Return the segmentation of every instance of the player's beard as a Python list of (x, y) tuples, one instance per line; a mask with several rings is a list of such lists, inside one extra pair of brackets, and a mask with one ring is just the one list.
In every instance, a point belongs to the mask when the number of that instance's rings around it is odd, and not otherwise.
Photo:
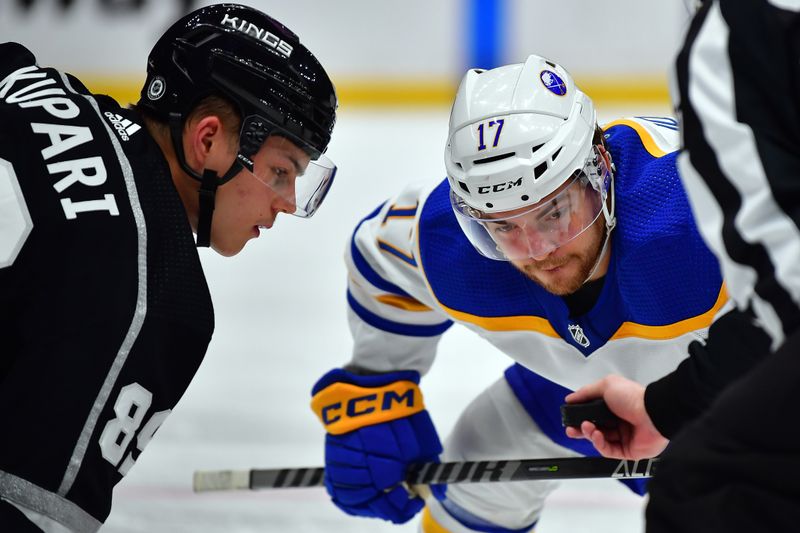
[[(561, 296), (574, 293), (581, 288), (597, 264), (603, 247), (605, 230), (605, 218), (601, 215), (585, 232), (577, 238), (587, 242), (583, 249), (576, 252), (572, 252), (562, 255), (554, 254), (541, 261), (529, 260), (525, 262), (513, 262), (514, 266), (535, 282), (551, 293)], [(560, 266), (569, 268), (573, 273), (568, 276), (562, 276), (551, 280), (552, 276), (543, 276), (542, 269), (549, 269)]]

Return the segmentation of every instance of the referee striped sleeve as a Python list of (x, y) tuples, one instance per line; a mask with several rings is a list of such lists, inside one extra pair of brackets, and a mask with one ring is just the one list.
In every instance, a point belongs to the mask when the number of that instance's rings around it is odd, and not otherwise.
[[(681, 120), (684, 149), (677, 162), (701, 233), (719, 258), (731, 295), (740, 307), (752, 306), (772, 339), (774, 348), (800, 326), (800, 183), (800, 113), (797, 89), (792, 85), (800, 71), (796, 55), (792, 54), (781, 37), (791, 27), (785, 20), (797, 18), (795, 14), (770, 6), (766, 0), (717, 0), (706, 3), (695, 18), (676, 62), (677, 93), (672, 94)], [(800, 4), (789, 0), (772, 0), (773, 4)], [(749, 28), (744, 32), (731, 32), (731, 28)]]

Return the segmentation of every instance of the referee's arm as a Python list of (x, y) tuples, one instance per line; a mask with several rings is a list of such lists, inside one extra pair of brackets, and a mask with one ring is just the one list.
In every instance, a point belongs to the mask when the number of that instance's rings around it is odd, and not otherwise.
[(671, 437), (682, 425), (701, 412), (721, 389), (781, 344), (800, 324), (800, 167), (800, 0), (715, 0), (706, 2), (693, 21), (676, 61), (672, 91), (676, 112), (681, 121), (683, 149), (677, 163), (701, 234), (719, 259), (731, 297), (740, 309), (755, 312), (755, 323), (767, 333), (760, 333), (745, 316), (724, 318), (711, 328), (707, 346), (694, 346), (688, 359), (672, 374), (647, 387), (645, 398), (646, 408), (658, 430)]

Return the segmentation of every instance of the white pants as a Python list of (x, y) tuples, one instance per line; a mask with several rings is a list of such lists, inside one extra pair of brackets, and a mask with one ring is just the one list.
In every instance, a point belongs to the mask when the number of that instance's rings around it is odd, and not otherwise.
[[(518, 400), (503, 376), (471, 402), (460, 416), (453, 431), (445, 441), (442, 462), (502, 459), (521, 459), (559, 457), (579, 457), (577, 453), (555, 443), (543, 433)], [(518, 530), (530, 526), (539, 519), (546, 498), (559, 484), (555, 481), (538, 481), (516, 482), (465, 483), (447, 485), (447, 499), (478, 519), (496, 527)], [(477, 531), (464, 526), (444, 509), (442, 503), (431, 497), (426, 510), (431, 515), (423, 518), (422, 531), (426, 533), (437, 533), (443, 529), (452, 533)], [(438, 524), (438, 528), (430, 523), (431, 518)]]

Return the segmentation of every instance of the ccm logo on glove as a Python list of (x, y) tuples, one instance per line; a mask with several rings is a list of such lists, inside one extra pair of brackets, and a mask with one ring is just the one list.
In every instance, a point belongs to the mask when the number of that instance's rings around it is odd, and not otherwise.
[(318, 392), (312, 399), (311, 406), (329, 433), (336, 435), (346, 433), (359, 428), (410, 416), (425, 409), (421, 393), (417, 385), (410, 381), (398, 381), (382, 387), (362, 387), (347, 383), (335, 383)]

